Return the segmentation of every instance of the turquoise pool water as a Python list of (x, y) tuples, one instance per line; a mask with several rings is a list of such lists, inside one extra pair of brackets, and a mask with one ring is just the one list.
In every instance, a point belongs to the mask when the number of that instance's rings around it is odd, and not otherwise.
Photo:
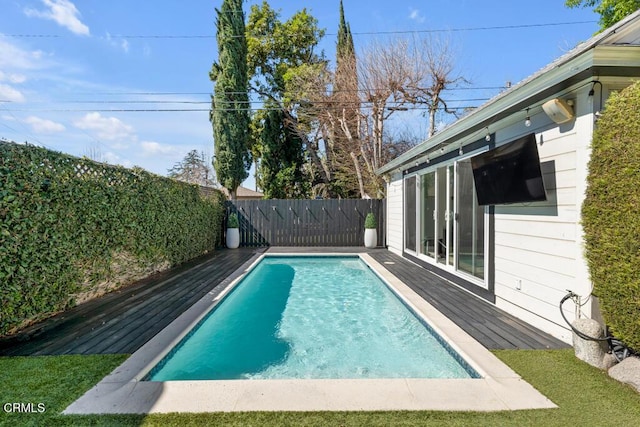
[(150, 381), (239, 379), (442, 378), (475, 378), (479, 375), (438, 336), (425, 324), (415, 316), (359, 257), (298, 257), (268, 256), (263, 259), (146, 377)]

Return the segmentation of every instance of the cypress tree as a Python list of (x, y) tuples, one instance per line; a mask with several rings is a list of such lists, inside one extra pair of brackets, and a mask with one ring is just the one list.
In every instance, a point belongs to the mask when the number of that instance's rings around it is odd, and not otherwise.
[(355, 146), (359, 143), (358, 126), (359, 104), (357, 68), (355, 51), (350, 26), (345, 19), (343, 4), (342, 0), (340, 0), (339, 21), (336, 50), (336, 67), (335, 71), (332, 98), (333, 110), (332, 114), (338, 119), (344, 119), (346, 125), (349, 130), (350, 139), (340, 127), (333, 129), (332, 139), (334, 155), (334, 179), (333, 186), (335, 191), (344, 197), (355, 197), (359, 196), (358, 184), (353, 172), (354, 165), (350, 152), (359, 152), (359, 148)]
[(337, 58), (338, 64), (343, 63), (343, 66), (345, 61), (352, 60), (353, 64), (348, 64), (351, 66), (355, 66), (355, 53), (352, 35), (350, 30), (350, 26), (345, 20), (343, 4), (342, 0), (340, 2), (340, 18), (337, 39)]
[(236, 189), (248, 175), (250, 160), (248, 145), (250, 116), (249, 111), (247, 63), (247, 46), (245, 32), (244, 13), (242, 9), (242, 0), (224, 0), (220, 9), (216, 9), (217, 17), (216, 23), (217, 29), (216, 37), (218, 48), (218, 62), (213, 64), (210, 76), (215, 85), (210, 118), (213, 128), (214, 148), (215, 158), (213, 163), (219, 182), (230, 191), (231, 198), (235, 198)]

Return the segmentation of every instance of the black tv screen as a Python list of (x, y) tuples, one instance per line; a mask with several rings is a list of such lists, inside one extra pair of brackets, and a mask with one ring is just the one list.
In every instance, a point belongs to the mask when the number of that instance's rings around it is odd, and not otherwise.
[(471, 162), (478, 201), (479, 205), (494, 205), (547, 200), (542, 176), (539, 157), (534, 133), (526, 136), (471, 158)]

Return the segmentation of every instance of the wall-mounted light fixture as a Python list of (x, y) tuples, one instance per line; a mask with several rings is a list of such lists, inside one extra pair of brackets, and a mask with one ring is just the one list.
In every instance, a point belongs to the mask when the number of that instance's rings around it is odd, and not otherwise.
[(542, 107), (546, 115), (553, 121), (558, 124), (566, 123), (574, 118), (573, 103), (572, 101), (566, 101), (559, 98), (555, 98), (544, 103)]
[(599, 120), (600, 114), (600, 109), (602, 108), (602, 104), (603, 90), (602, 84), (600, 81), (594, 80), (591, 88), (588, 94), (589, 97), (593, 97), (595, 93), (595, 87), (597, 83), (600, 87), (600, 100), (598, 106), (598, 108), (594, 114), (595, 116), (595, 121)]
[(526, 111), (526, 118), (524, 123), (525, 127), (530, 127), (532, 122), (531, 121), (530, 115), (529, 112), (529, 108), (527, 108)]
[(464, 153), (462, 143), (459, 148), (458, 153), (459, 155), (463, 155)]
[(488, 143), (489, 142), (491, 141), (491, 135), (489, 131), (489, 129), (490, 128), (486, 127), (486, 132), (485, 139)]

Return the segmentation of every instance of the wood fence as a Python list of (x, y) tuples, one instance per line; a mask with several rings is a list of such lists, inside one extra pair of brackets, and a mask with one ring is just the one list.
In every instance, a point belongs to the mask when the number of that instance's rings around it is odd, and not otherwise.
[(372, 212), (377, 220), (378, 246), (384, 246), (385, 200), (339, 199), (305, 200), (289, 199), (291, 200), (236, 200), (227, 202), (227, 215), (234, 212), (238, 214), (240, 225), (240, 246), (363, 246), (364, 223), (367, 213)]

